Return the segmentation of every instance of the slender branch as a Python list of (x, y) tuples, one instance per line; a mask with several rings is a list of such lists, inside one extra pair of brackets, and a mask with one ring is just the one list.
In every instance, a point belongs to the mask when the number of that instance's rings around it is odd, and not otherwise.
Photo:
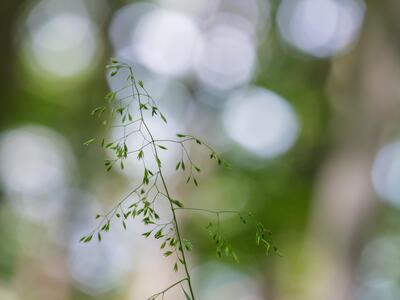
[(182, 144), (188, 141), (194, 141), (199, 142), (207, 148), (213, 153), (216, 154), (216, 151), (209, 145), (203, 141), (193, 136), (189, 135), (184, 135), (188, 138), (186, 138), (182, 140), (164, 139), (160, 139), (155, 141), (158, 142), (166, 142)]
[[(184, 267), (187, 278), (190, 293), (193, 300), (195, 300), (194, 294), (191, 282), (190, 274), (187, 265), (187, 261), (185, 255), (184, 247), (181, 236), (178, 223), (174, 209), (173, 202), (171, 201), (171, 197), (167, 186), (162, 172), (160, 163), (157, 162), (158, 170), (165, 192), (168, 198), (172, 214), (179, 245), (179, 249), (181, 253)], [(143, 112), (140, 108), (140, 115), (143, 121), (143, 124), (150, 138), (153, 147), (156, 160), (158, 161), (158, 154), (156, 145), (155, 140), (144, 119)], [(129, 71), (131, 76), (132, 84), (132, 91), (135, 88), (138, 98), (139, 104), (139, 108), (141, 105), (141, 101), (140, 94), (137, 87), (132, 68), (129, 66)]]
[[(142, 183), (136, 187), (105, 214), (96, 216), (96, 219), (101, 218), (97, 226), (89, 235), (82, 237), (80, 241), (85, 243), (90, 241), (96, 232), (101, 242), (101, 233), (109, 231), (111, 219), (115, 216), (121, 219), (123, 226), (126, 230), (125, 220), (130, 216), (134, 217), (141, 216), (143, 223), (148, 226), (151, 230), (142, 234), (146, 238), (153, 234), (155, 239), (163, 239), (159, 249), (166, 249), (163, 255), (168, 256), (173, 254), (177, 259), (173, 269), (177, 271), (179, 262), (183, 266), (186, 277), (175, 283), (158, 293), (151, 296), (148, 300), (153, 300), (159, 297), (164, 298), (166, 292), (177, 285), (187, 280), (189, 294), (183, 290), (187, 298), (195, 299), (185, 251), (192, 250), (192, 244), (187, 240), (182, 238), (181, 231), (177, 217), (177, 211), (184, 210), (212, 214), (216, 216), (216, 221), (211, 223), (206, 227), (215, 243), (218, 257), (223, 253), (227, 256), (232, 256), (237, 262), (238, 258), (229, 243), (221, 234), (220, 218), (222, 214), (237, 214), (245, 225), (246, 221), (239, 211), (229, 210), (216, 210), (200, 208), (184, 207), (182, 203), (172, 198), (164, 176), (159, 155), (159, 149), (168, 150), (161, 143), (174, 143), (180, 145), (181, 159), (176, 166), (176, 170), (181, 169), (188, 176), (186, 182), (193, 181), (196, 186), (198, 185), (194, 170), (200, 173), (200, 168), (196, 166), (189, 153), (187, 142), (194, 142), (207, 148), (210, 152), (210, 159), (216, 160), (220, 166), (223, 161), (212, 147), (203, 141), (191, 135), (183, 134), (177, 134), (178, 140), (168, 139), (155, 139), (147, 123), (145, 116), (146, 111), (150, 113), (152, 117), (158, 116), (166, 123), (166, 119), (158, 108), (156, 103), (144, 87), (143, 82), (135, 79), (132, 67), (112, 59), (112, 64), (107, 66), (111, 71), (110, 76), (116, 75), (120, 69), (127, 69), (129, 74), (127, 79), (131, 84), (116, 91), (108, 93), (105, 98), (109, 100), (111, 111), (110, 117), (121, 116), (121, 123), (110, 126), (108, 128), (122, 128), (123, 136), (116, 139), (110, 143), (105, 144), (104, 137), (101, 144), (104, 149), (112, 150), (115, 154), (115, 158), (106, 160), (105, 165), (108, 171), (119, 162), (122, 170), (129, 154), (137, 153), (137, 159), (142, 162), (144, 174)], [(155, 207), (155, 203), (160, 197), (168, 200), (172, 217), (166, 222), (161, 222)], [(263, 245), (267, 248), (267, 253), (270, 246), (269, 235), (261, 223), (257, 223), (256, 230), (256, 243)], [(128, 150), (127, 139), (135, 134), (139, 141), (137, 148)], [(143, 150), (150, 145), (151, 149), (150, 158), (156, 161), (156, 170), (147, 166), (149, 162), (147, 151), (145, 155)], [(139, 199), (126, 208), (122, 204), (133, 195)], [(119, 97), (118, 93), (127, 88), (131, 88), (131, 95)], [(92, 113), (100, 115), (107, 109), (103, 106), (95, 109)], [(87, 145), (95, 140), (94, 138), (84, 143)], [(136, 113), (137, 108), (138, 115), (134, 119), (132, 115)], [(134, 124), (138, 124), (137, 127), (129, 127)], [(123, 102), (126, 98), (130, 101)], [(108, 123), (104, 121), (104, 125)]]
[[(140, 185), (135, 188), (131, 191), (124, 197), (111, 209), (106, 213), (102, 215), (97, 215), (102, 218), (98, 225), (88, 236), (92, 235), (101, 228), (105, 221), (109, 221), (116, 213), (123, 203), (139, 190), (144, 184), (142, 182)], [(158, 176), (158, 171), (157, 173), (150, 177), (152, 177), (156, 176), (156, 179)], [(135, 202), (133, 203), (135, 204), (141, 202), (141, 199)]]
[(153, 300), (160, 296), (161, 295), (163, 296), (165, 293), (177, 285), (178, 285), (183, 282), (188, 280), (188, 278), (183, 278), (185, 279), (182, 279), (176, 282), (160, 292), (159, 292), (155, 294), (154, 294), (147, 299), (148, 300)]

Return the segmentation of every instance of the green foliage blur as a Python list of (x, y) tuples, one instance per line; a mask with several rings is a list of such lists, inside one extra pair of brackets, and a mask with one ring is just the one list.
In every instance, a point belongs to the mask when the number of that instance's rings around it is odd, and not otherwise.
[[(247, 71), (240, 68), (252, 62), (251, 76), (236, 85), (227, 81), (237, 69), (224, 65), (204, 80), (201, 72), (211, 70), (231, 54), (221, 53), (208, 59), (200, 71), (173, 70), (167, 59), (161, 59), (154, 52), (163, 36), (148, 42), (139, 32), (150, 20), (139, 18), (156, 9), (164, 9), (188, 16), (199, 23), (199, 31), (212, 32), (211, 25), (222, 11), (221, 23), (247, 28), (256, 9), (247, 11), (239, 1), (155, 1), (143, 3), (136, 9), (123, 9), (137, 3), (128, 1), (5, 1), (0, 4), (1, 69), (0, 74), (0, 300), (143, 299), (174, 281), (171, 262), (159, 252), (157, 244), (147, 244), (141, 236), (142, 225), (129, 224), (127, 232), (116, 225), (100, 244), (95, 242), (85, 249), (78, 242), (81, 235), (95, 224), (95, 215), (116, 203), (140, 178), (134, 167), (124, 173), (117, 171), (106, 172), (103, 163), (108, 154), (97, 145), (83, 146), (84, 141), (104, 134), (104, 126), (89, 114), (93, 108), (104, 104), (104, 95), (114, 87), (104, 67), (112, 56), (127, 60), (137, 69), (149, 91), (167, 111), (168, 126), (199, 136), (213, 144), (231, 166), (225, 169), (213, 168), (200, 152), (192, 152), (202, 167), (198, 188), (187, 184), (178, 174), (168, 176), (176, 197), (189, 206), (249, 211), (270, 230), (281, 255), (267, 255), (255, 245), (254, 229), (233, 218), (224, 219), (224, 233), (235, 248), (240, 263), (228, 258), (217, 259), (214, 246), (205, 228), (210, 220), (209, 216), (185, 212), (180, 215), (185, 237), (189, 237), (194, 247), (190, 260), (199, 299), (236, 299), (240, 300), (277, 299), (373, 299), (390, 300), (399, 298), (399, 213), (400, 193), (396, 179), (400, 180), (399, 147), (385, 152), (385, 145), (396, 145), (399, 135), (398, 83), (400, 79), (398, 4), (395, 2), (352, 1), (363, 6), (363, 15), (358, 28), (344, 47), (335, 48), (318, 40), (330, 18), (339, 15), (339, 9), (331, 4), (325, 21), (314, 23), (311, 31), (292, 43), (284, 35), (279, 22), (298, 20), (299, 16), (279, 19), (281, 6), (291, 1), (250, 1), (266, 9), (267, 13), (258, 15), (262, 25), (250, 34), (255, 53), (254, 61), (248, 62), (247, 50), (233, 54), (240, 69), (238, 78)], [(288, 143), (286, 148), (270, 155), (263, 140), (273, 128), (255, 128), (266, 124), (259, 113), (244, 123), (235, 119), (226, 120), (230, 115), (225, 110), (233, 93), (250, 87), (255, 87), (277, 94), (294, 115), (298, 126), (295, 133), (283, 130), (277, 143)], [(336, 31), (351, 25), (351, 13), (345, 19), (337, 18)], [(338, 0), (300, 0), (318, 8), (322, 2), (342, 2)], [(242, 125), (250, 130), (239, 140), (235, 127)], [(144, 44), (135, 58), (136, 36), (142, 38)], [(180, 63), (185, 53), (177, 51), (170, 61)], [(183, 299), (178, 292), (167, 295), (165, 299)], [(117, 26), (118, 18), (134, 22)], [(230, 43), (224, 30), (220, 43)], [(171, 43), (177, 43), (172, 34), (165, 39)], [(308, 38), (318, 45), (313, 48), (306, 43)], [(167, 17), (163, 15), (157, 19), (163, 25)], [(138, 27), (136, 35), (128, 30)], [(241, 102), (246, 103), (247, 97), (242, 95)]]

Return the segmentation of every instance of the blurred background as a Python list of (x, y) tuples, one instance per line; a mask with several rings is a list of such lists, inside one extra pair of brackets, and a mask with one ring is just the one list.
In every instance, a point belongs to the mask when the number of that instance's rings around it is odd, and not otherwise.
[[(120, 86), (122, 78), (109, 79), (104, 68), (111, 55), (133, 65), (137, 74), (165, 112), (169, 123), (156, 128), (158, 136), (166, 136), (181, 131), (191, 133), (209, 141), (231, 164), (231, 169), (223, 170), (208, 164), (201, 151), (191, 153), (203, 167), (199, 189), (186, 184), (178, 173), (165, 170), (173, 195), (192, 206), (250, 211), (270, 229), (283, 256), (268, 256), (254, 245), (253, 228), (243, 225), (234, 218), (225, 218), (225, 234), (236, 248), (240, 263), (227, 259), (216, 260), (214, 248), (205, 231), (209, 216), (190, 214), (181, 215), (185, 238), (190, 236), (195, 248), (189, 258), (195, 282), (195, 292), (199, 299), (272, 300), (400, 300), (400, 34), (400, 2), (395, 0), (382, 1), (350, 0), (171, 0), (145, 1), (97, 0), (3, 0), (0, 4), (0, 102), (0, 300), (35, 300), (144, 299), (180, 277), (171, 270), (172, 263), (160, 254), (157, 243), (142, 239), (143, 226), (133, 221), (126, 231), (116, 225), (101, 243), (79, 244), (78, 239), (94, 227), (96, 214), (104, 212), (125, 195), (143, 173), (133, 161), (127, 165), (125, 172), (104, 170), (103, 161), (110, 157), (99, 147), (83, 147), (84, 141), (103, 132), (99, 122), (90, 116), (91, 109), (105, 103), (104, 94)], [(184, 299), (178, 289), (167, 294), (165, 299)], [(164, 159), (175, 163), (176, 157), (170, 152)]]

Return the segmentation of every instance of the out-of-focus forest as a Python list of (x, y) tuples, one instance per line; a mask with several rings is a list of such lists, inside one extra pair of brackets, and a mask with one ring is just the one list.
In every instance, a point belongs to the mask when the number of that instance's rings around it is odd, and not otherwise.
[[(185, 212), (180, 215), (184, 235), (190, 237), (194, 246), (189, 259), (198, 299), (251, 300), (400, 300), (400, 1), (334, 0), (170, 0), (148, 1), (93, 0), (47, 0), (23, 1), (1, 0), (0, 5), (0, 102), (0, 300), (83, 300), (144, 299), (166, 286), (178, 276), (171, 269), (171, 262), (160, 254), (158, 242), (142, 238), (143, 224), (132, 222), (127, 230), (115, 225), (100, 243), (80, 244), (78, 239), (95, 225), (95, 214), (105, 211), (125, 195), (141, 175), (133, 159), (122, 173), (116, 169), (106, 173), (103, 162), (110, 154), (96, 146), (84, 147), (83, 141), (103, 133), (104, 129), (90, 113), (93, 108), (104, 103), (104, 94), (122, 84), (116, 79), (110, 80), (104, 68), (110, 57), (129, 63), (165, 112), (169, 125), (156, 127), (157, 135), (166, 136), (182, 131), (195, 134), (213, 145), (230, 164), (228, 169), (215, 168), (198, 152), (190, 153), (203, 164), (198, 189), (187, 184), (174, 169), (165, 173), (173, 194), (183, 202), (191, 206), (250, 211), (270, 229), (282, 255), (266, 256), (264, 250), (255, 247), (253, 229), (229, 217), (224, 218), (224, 232), (235, 247), (241, 263), (225, 258), (217, 260), (214, 246), (204, 228), (209, 220), (208, 216)], [(183, 299), (179, 289), (165, 295), (165, 299)], [(172, 152), (163, 159), (176, 162)], [(119, 134), (112, 130), (110, 136)]]

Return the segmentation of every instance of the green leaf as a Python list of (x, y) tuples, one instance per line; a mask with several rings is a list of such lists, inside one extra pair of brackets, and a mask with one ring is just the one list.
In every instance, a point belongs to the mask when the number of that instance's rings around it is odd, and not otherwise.
[(247, 224), (247, 222), (245, 218), (243, 216), (239, 215), (239, 217), (243, 224)]
[(152, 106), (152, 115), (151, 113), (152, 117), (157, 114), (157, 112), (158, 108), (154, 106)]
[(168, 257), (169, 256), (174, 252), (171, 251), (166, 251), (164, 254), (164, 256)]
[(139, 160), (143, 158), (144, 154), (142, 150), (140, 150), (137, 157), (138, 159)]
[(102, 106), (98, 107), (96, 107), (96, 108), (92, 110), (91, 115), (94, 115), (99, 112), (99, 114), (100, 114), (106, 110), (106, 107)]
[(159, 238), (163, 237), (162, 230), (161, 228), (159, 231), (158, 230), (154, 236), (156, 239), (161, 239)]
[(182, 138), (182, 137), (186, 137), (186, 135), (182, 134), (178, 134), (180, 133), (176, 134), (178, 138), (179, 137)]
[(159, 158), (158, 157), (157, 155), (156, 159), (158, 167), (161, 168), (161, 162)]
[(194, 248), (193, 247), (192, 243), (188, 240), (184, 239), (183, 242), (184, 246), (186, 250), (190, 251)]
[(85, 243), (90, 242), (92, 239), (93, 235), (90, 235), (86, 237), (83, 241)]
[(171, 202), (180, 208), (183, 208), (183, 204), (177, 200), (171, 199), (170, 200)]
[(147, 184), (149, 184), (149, 177), (148, 179), (149, 172), (148, 174), (148, 169), (145, 168), (144, 171), (143, 184), (149, 185)]
[(111, 102), (112, 101), (115, 99), (116, 95), (116, 93), (112, 91), (111, 91), (105, 95), (105, 99)]
[(144, 233), (141, 235), (145, 237), (145, 238), (149, 237), (152, 232), (153, 231), (149, 231)]
[(238, 264), (239, 262), (239, 260), (235, 252), (231, 251), (233, 252), (231, 254), (234, 259)]
[(173, 269), (176, 273), (178, 270), (178, 266), (177, 261), (174, 265)]
[(119, 113), (120, 113), (121, 116), (124, 110), (124, 108), (120, 107), (122, 108), (118, 108), (116, 111)]
[(90, 139), (85, 142), (84, 143), (85, 146), (87, 146), (94, 142), (96, 139), (97, 138), (92, 138)]
[(162, 119), (165, 123), (167, 123), (167, 119), (165, 117), (161, 112), (160, 115)]

